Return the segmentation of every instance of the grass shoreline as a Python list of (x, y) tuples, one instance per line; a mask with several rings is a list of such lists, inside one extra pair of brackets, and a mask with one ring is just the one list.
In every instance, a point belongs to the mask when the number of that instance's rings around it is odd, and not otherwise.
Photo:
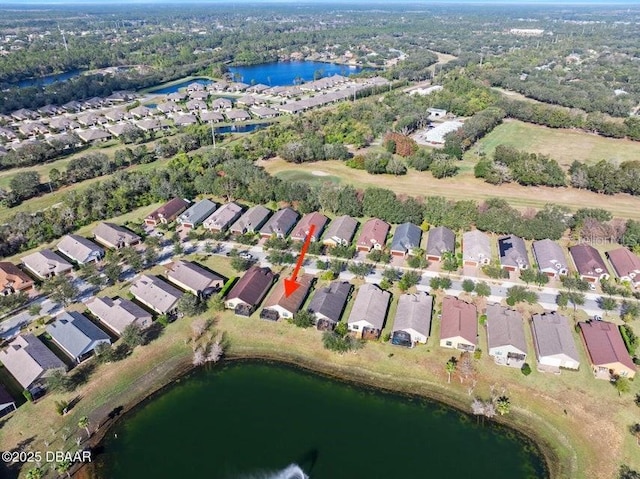
[[(374, 370), (375, 368), (357, 370), (341, 368), (338, 364), (284, 352), (268, 351), (258, 347), (245, 346), (239, 351), (233, 351), (227, 355), (221, 364), (228, 361), (260, 361), (277, 363), (295, 367), (307, 372), (329, 378), (341, 382), (407, 397), (417, 397), (440, 403), (469, 415), (465, 408), (468, 398), (450, 388), (436, 387), (430, 382), (405, 379), (394, 379)], [(534, 417), (524, 409), (516, 408), (507, 416), (495, 416), (494, 421), (500, 427), (513, 431), (535, 447), (542, 459), (550, 479), (577, 477), (576, 463), (572, 461), (568, 468), (563, 465), (554, 445), (548, 439), (548, 432), (552, 432), (562, 438), (565, 446), (570, 444), (565, 436), (539, 417)], [(117, 418), (102, 423), (87, 445), (93, 449), (99, 448), (106, 435), (118, 421), (127, 419), (127, 415), (164, 392), (171, 385), (188, 377), (196, 368), (190, 364), (182, 363), (177, 366), (168, 380), (158, 385), (153, 391), (125, 406)], [(73, 476), (77, 478), (86, 479), (99, 477), (94, 462), (81, 466)], [(539, 427), (543, 425), (550, 431), (541, 432)], [(531, 419), (535, 419), (537, 427), (532, 425)]]

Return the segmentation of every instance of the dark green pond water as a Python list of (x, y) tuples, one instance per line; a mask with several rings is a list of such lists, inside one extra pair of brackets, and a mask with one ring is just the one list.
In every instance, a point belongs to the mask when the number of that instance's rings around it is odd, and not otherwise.
[(104, 444), (104, 451), (98, 458), (101, 479), (120, 479), (200, 477), (210, 479), (259, 478), (300, 479), (292, 465), (286, 473), (282, 472), (286, 467), (297, 463), (311, 479), (393, 479), (408, 478), (539, 479), (547, 476), (537, 449), (510, 431), (476, 423), (476, 419), (435, 403), (393, 395), (338, 382), (289, 367), (263, 363), (230, 363), (195, 373), (151, 400), (123, 419), (109, 434)]

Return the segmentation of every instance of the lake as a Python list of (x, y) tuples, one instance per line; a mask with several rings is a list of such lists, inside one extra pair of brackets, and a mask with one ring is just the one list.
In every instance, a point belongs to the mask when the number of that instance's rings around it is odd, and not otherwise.
[(70, 71), (61, 73), (48, 75), (40, 77), (30, 78), (7, 84), (12, 87), (20, 87), (45, 86), (57, 82), (63, 81), (79, 76), (84, 70), (80, 69), (76, 69)]
[(229, 71), (239, 80), (249, 84), (253, 82), (273, 86), (280, 86), (293, 85), (296, 81), (296, 79), (301, 78), (305, 81), (312, 81), (317, 72), (318, 77), (331, 76), (335, 74), (339, 74), (345, 76), (352, 74), (361, 72), (363, 68), (322, 62), (306, 61), (290, 61), (286, 62), (275, 62), (246, 66), (241, 66), (229, 67)]
[(108, 434), (96, 464), (100, 479), (177, 478), (201, 471), (197, 476), (212, 479), (302, 479), (301, 470), (312, 479), (411, 478), (456, 479), (466, 477), (477, 479), (542, 479), (548, 477), (536, 448), (512, 431), (486, 424), (477, 424), (476, 419), (447, 407), (423, 399), (404, 397), (336, 381), (288, 366), (259, 362), (233, 362), (195, 372), (148, 401), (123, 418)]

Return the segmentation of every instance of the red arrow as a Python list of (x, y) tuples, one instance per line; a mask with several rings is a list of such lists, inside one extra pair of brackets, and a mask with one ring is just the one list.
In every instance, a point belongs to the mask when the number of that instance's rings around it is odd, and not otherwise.
[(296, 291), (300, 285), (296, 280), (300, 269), (303, 263), (305, 255), (311, 241), (311, 239), (315, 230), (315, 225), (311, 224), (303, 245), (298, 259), (295, 267), (292, 273), (290, 278), (285, 278), (284, 281), (285, 296), (288, 297)]

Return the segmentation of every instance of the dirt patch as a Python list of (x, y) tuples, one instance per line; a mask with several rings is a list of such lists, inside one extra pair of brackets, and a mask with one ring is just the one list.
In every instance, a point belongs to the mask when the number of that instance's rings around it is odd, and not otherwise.
[(317, 176), (321, 176), (321, 177), (325, 176), (329, 176), (329, 173), (319, 170), (313, 170), (311, 173), (312, 175)]

